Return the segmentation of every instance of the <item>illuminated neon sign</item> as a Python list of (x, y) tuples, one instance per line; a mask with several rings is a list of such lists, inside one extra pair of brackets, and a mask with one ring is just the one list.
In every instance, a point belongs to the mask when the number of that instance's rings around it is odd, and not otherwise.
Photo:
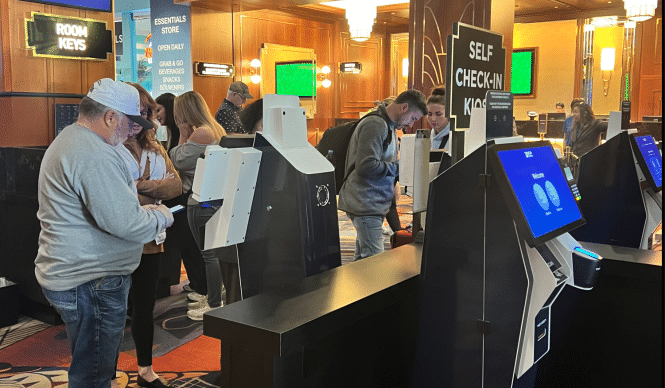
[(26, 41), (26, 47), (33, 50), (34, 56), (45, 57), (96, 60), (107, 60), (107, 53), (112, 53), (114, 41), (111, 30), (107, 30), (106, 23), (94, 20), (37, 13), (32, 12), (32, 19), (25, 19)]

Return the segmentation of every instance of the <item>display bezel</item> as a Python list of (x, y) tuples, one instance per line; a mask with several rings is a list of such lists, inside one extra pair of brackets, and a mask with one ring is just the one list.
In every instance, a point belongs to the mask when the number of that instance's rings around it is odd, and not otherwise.
[(520, 205), (516, 194), (510, 182), (507, 174), (497, 152), (504, 151), (545, 147), (549, 148), (562, 174), (564, 181), (568, 182), (555, 154), (553, 147), (549, 141), (536, 141), (534, 142), (525, 142), (494, 144), (488, 147), (487, 153), (487, 157), (495, 177), (494, 181), (497, 183), (505, 199), (506, 204), (518, 229), (530, 247), (535, 247), (544, 243), (564, 233), (566, 233), (586, 223), (578, 203), (574, 199), (574, 195), (569, 185), (566, 186), (581, 216), (579, 219), (544, 234), (538, 237), (535, 236)]
[[(641, 169), (644, 176), (647, 181), (654, 192), (658, 192), (662, 190), (662, 182), (659, 187), (656, 184), (650, 169), (644, 156), (640, 149), (636, 139), (638, 137), (651, 137), (657, 150), (657, 144), (653, 136), (647, 133), (635, 133), (630, 135), (630, 141), (632, 150), (636, 160)], [(662, 164), (662, 156), (661, 158), (661, 166)]]
[(104, 8), (100, 8), (88, 7), (76, 5), (65, 4), (57, 2), (57, 0), (21, 0), (23, 1), (32, 3), (36, 3), (54, 6), (58, 6), (68, 8), (80, 9), (84, 10), (102, 12), (108, 12), (108, 13), (112, 12), (113, 4), (113, 0), (109, 1), (109, 9)]

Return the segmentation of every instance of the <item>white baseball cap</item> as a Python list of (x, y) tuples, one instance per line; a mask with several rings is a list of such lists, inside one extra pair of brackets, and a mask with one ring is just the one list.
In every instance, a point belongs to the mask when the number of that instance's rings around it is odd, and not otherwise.
[(147, 129), (154, 127), (154, 124), (141, 116), (140, 109), (140, 98), (138, 90), (134, 87), (123, 82), (113, 80), (109, 78), (104, 78), (95, 82), (86, 96), (101, 104), (124, 114), (136, 123)]

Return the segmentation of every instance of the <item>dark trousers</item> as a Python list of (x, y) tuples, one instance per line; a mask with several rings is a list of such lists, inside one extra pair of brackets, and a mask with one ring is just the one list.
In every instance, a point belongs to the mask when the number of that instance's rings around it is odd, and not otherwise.
[(202, 207), (201, 204), (191, 204), (195, 201), (191, 200), (187, 209), (187, 213), (189, 225), (197, 245), (201, 250), (206, 272), (208, 288), (208, 302), (211, 307), (219, 307), (221, 304), (221, 287), (220, 280), (226, 290), (226, 296), (225, 303), (228, 304), (240, 300), (240, 285), (237, 258), (237, 250), (235, 246), (231, 246), (217, 249), (204, 250), (205, 225), (218, 209), (218, 207)]
[(152, 366), (152, 352), (154, 329), (153, 311), (155, 303), (156, 288), (159, 275), (159, 268), (163, 253), (157, 253), (155, 254), (143, 254), (141, 258), (141, 263), (131, 276), (132, 278), (132, 284), (129, 294), (129, 300), (131, 304), (131, 333), (136, 347), (137, 359), (138, 365), (142, 367)]
[[(164, 244), (166, 254), (174, 254), (173, 250), (178, 250), (190, 282), (189, 286), (196, 292), (202, 295), (207, 295), (207, 283), (204, 262), (201, 253), (189, 227), (187, 214), (186, 210), (174, 215), (174, 224), (167, 231), (167, 238)], [(165, 205), (171, 207), (179, 204), (186, 207), (188, 194), (183, 195), (170, 201), (164, 201)]]
[(396, 203), (396, 199), (397, 198), (393, 197), (390, 209), (388, 213), (386, 215), (386, 219), (391, 229), (395, 232), (402, 229), (401, 224), (397, 210)]

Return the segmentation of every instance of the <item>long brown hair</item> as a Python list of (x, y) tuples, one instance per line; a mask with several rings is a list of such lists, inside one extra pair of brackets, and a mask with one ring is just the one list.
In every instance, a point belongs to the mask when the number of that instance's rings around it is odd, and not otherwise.
[[(156, 139), (156, 129), (154, 127), (149, 129), (143, 128), (136, 136), (137, 141), (141, 148), (144, 149), (159, 152), (159, 144)], [(126, 82), (138, 90), (140, 98), (140, 102), (141, 106), (148, 109), (148, 114), (147, 119), (154, 123), (154, 110), (157, 105), (155, 101), (145, 89), (140, 84), (136, 83)]]
[(189, 91), (176, 97), (174, 101), (174, 116), (176, 123), (184, 121), (195, 128), (205, 126), (209, 128), (214, 132), (217, 143), (227, 133), (224, 129), (214, 118), (210, 112), (207, 104), (202, 96), (197, 91)]
[(591, 108), (588, 104), (584, 103), (579, 103), (572, 109), (577, 108), (580, 113), (580, 121), (575, 124), (583, 127), (596, 120), (595, 116)]

